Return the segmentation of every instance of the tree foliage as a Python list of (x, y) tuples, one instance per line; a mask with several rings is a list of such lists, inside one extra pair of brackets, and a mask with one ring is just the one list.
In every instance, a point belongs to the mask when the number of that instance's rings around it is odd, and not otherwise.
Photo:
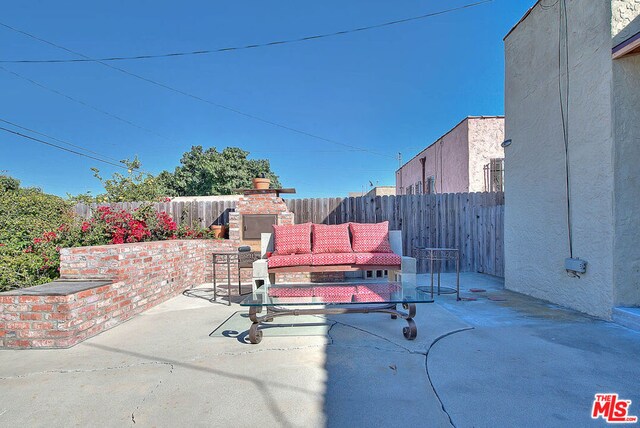
[(103, 185), (105, 192), (94, 197), (89, 193), (72, 196), (68, 198), (74, 202), (97, 203), (143, 201), (157, 201), (169, 196), (201, 196), (233, 194), (235, 189), (251, 187), (253, 178), (263, 175), (271, 180), (271, 188), (280, 187), (279, 178), (271, 169), (269, 161), (265, 159), (248, 159), (249, 152), (239, 148), (229, 147), (219, 151), (213, 147), (205, 149), (201, 146), (193, 146), (190, 151), (184, 153), (179, 164), (173, 172), (163, 171), (156, 176), (141, 170), (141, 163), (136, 156), (132, 161), (126, 160), (120, 161), (129, 169), (127, 174), (116, 172), (109, 178), (103, 178), (97, 168), (92, 168), (94, 175)]
[[(92, 168), (94, 175), (102, 184), (106, 192), (99, 195), (95, 198), (97, 202), (151, 201), (155, 201), (167, 196), (170, 191), (163, 186), (161, 181), (149, 173), (141, 170), (141, 161), (136, 157), (132, 160), (122, 160), (121, 163), (126, 166), (128, 170), (126, 174), (115, 172), (111, 178), (104, 179), (100, 174), (100, 170), (96, 168)], [(91, 199), (90, 195), (85, 194), (74, 197), (76, 201), (87, 202), (87, 197)]]
[(278, 176), (271, 170), (269, 160), (261, 160), (248, 159), (249, 152), (236, 148), (229, 147), (219, 152), (216, 148), (212, 147), (205, 150), (202, 146), (193, 146), (191, 150), (183, 155), (178, 166), (173, 173), (165, 172), (158, 177), (166, 188), (170, 189), (175, 195), (182, 196), (227, 195), (234, 193), (235, 189), (252, 187), (252, 179), (262, 174), (271, 179), (271, 187), (280, 187)]

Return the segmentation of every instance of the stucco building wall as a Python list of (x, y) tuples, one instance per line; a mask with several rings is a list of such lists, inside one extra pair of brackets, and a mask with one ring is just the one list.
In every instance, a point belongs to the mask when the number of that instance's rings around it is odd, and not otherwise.
[(612, 204), (613, 180), (613, 136), (611, 112), (611, 32), (610, 5), (605, 1), (567, 0), (571, 52), (569, 61), (571, 93), (569, 115), (569, 156), (570, 160), (574, 256), (588, 261), (587, 272), (580, 279), (569, 277), (564, 269), (564, 259), (569, 256), (564, 147), (558, 85), (558, 6), (544, 10), (539, 4), (505, 39), (506, 75), (505, 86), (506, 137), (514, 142), (505, 151), (505, 285), (509, 289), (565, 305), (593, 315), (609, 318), (613, 301), (613, 213)]
[(398, 195), (407, 193), (407, 188), (412, 185), (415, 193), (416, 184), (422, 182), (422, 166), (420, 159), (425, 157), (425, 178), (435, 177), (434, 185), (436, 193), (454, 193), (484, 191), (484, 177), (483, 166), (488, 163), (490, 158), (503, 158), (503, 150), (500, 145), (504, 139), (504, 117), (467, 117), (448, 132), (402, 166), (396, 173), (396, 191)]
[[(614, 207), (615, 225), (614, 248), (614, 283), (615, 287), (614, 302), (615, 306), (640, 306), (640, 246), (638, 242), (640, 235), (640, 55), (631, 55), (613, 60), (613, 93), (614, 163)], [(616, 46), (640, 31), (640, 0), (614, 0), (612, 4), (612, 46)]]
[(468, 121), (468, 135), (469, 141), (468, 158), (469, 170), (468, 175), (469, 179), (468, 192), (481, 192), (485, 191), (485, 182), (484, 165), (488, 164), (491, 159), (500, 158), (504, 158), (504, 150), (501, 145), (504, 140), (504, 118), (498, 117), (494, 118), (472, 119)]

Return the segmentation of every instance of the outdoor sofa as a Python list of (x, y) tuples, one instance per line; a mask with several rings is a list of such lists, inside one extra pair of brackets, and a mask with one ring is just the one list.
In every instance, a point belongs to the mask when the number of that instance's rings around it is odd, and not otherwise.
[(253, 290), (263, 284), (275, 284), (276, 273), (372, 271), (387, 270), (391, 281), (399, 281), (404, 277), (411, 275), (415, 278), (416, 270), (416, 259), (402, 255), (402, 238), (401, 231), (388, 231), (388, 221), (380, 223), (349, 223), (330, 225), (306, 223), (295, 225), (273, 225), (274, 233), (262, 233), (261, 238), (261, 258), (253, 263)]

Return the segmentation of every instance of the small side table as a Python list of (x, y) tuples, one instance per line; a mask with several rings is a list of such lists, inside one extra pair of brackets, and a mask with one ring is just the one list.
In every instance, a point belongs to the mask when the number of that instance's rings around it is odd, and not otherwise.
[[(413, 256), (418, 260), (424, 260), (429, 262), (430, 280), (430, 289), (426, 286), (415, 287), (421, 291), (430, 292), (432, 299), (434, 294), (434, 261), (437, 265), (437, 295), (446, 294), (456, 294), (456, 300), (460, 300), (460, 278), (459, 253), (458, 249), (450, 248), (440, 248), (418, 247), (413, 247)], [(456, 288), (448, 287), (441, 287), (441, 270), (443, 261), (455, 261), (456, 273)]]
[(232, 283), (231, 266), (235, 265), (237, 272), (238, 295), (242, 295), (241, 286), (241, 275), (240, 268), (247, 266), (251, 266), (252, 262), (259, 258), (259, 253), (249, 251), (245, 252), (233, 251), (227, 252), (216, 252), (212, 254), (213, 268), (213, 277), (214, 301), (217, 301), (218, 294), (217, 289), (217, 281), (216, 266), (226, 266), (227, 276), (227, 290), (228, 306), (231, 306), (231, 287)]

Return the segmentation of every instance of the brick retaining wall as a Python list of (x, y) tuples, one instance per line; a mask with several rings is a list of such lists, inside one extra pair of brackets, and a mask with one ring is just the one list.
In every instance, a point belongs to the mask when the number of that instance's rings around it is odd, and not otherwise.
[(211, 280), (211, 252), (216, 251), (226, 251), (234, 249), (231, 242), (222, 240), (176, 240), (88, 247), (66, 248), (61, 250), (61, 284), (74, 280), (102, 280), (98, 286), (64, 295), (47, 295), (47, 285), (0, 293), (0, 347), (11, 348), (63, 348), (72, 346), (122, 322), (176, 295), (189, 288)]

